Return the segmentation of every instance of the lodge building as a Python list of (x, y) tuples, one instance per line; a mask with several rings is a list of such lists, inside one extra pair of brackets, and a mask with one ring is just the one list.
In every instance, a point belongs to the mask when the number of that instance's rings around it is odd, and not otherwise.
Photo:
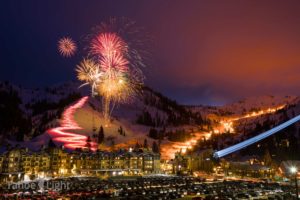
[(151, 151), (150, 149), (126, 150), (120, 150), (112, 152), (102, 151), (93, 152), (89, 151), (75, 151), (69, 152), (63, 148), (52, 147), (42, 149), (38, 152), (32, 152), (25, 148), (15, 148), (5, 152), (0, 155), (0, 182), (8, 182), (26, 180), (33, 180), (38, 178), (53, 177), (86, 176), (106, 177), (120, 175), (138, 175), (156, 173), (160, 172), (160, 155)]

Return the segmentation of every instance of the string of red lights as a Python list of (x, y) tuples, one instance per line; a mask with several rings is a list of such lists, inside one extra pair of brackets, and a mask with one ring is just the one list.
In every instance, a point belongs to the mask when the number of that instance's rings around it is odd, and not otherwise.
[[(70, 106), (63, 112), (61, 126), (54, 128), (51, 129), (47, 131), (55, 142), (63, 143), (64, 147), (71, 149), (82, 148), (86, 148), (87, 141), (87, 137), (88, 136), (70, 132), (70, 130), (80, 130), (83, 128), (78, 125), (74, 119), (74, 114), (76, 110), (80, 108), (87, 102), (88, 98), (86, 95), (74, 104)], [(92, 150), (96, 150), (96, 144), (95, 142), (91, 142), (91, 148)]]

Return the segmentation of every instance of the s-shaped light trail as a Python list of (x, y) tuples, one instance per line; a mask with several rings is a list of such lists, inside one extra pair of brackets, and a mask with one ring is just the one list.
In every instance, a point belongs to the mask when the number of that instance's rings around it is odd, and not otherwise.
[[(63, 113), (61, 126), (48, 130), (48, 132), (52, 137), (53, 140), (60, 143), (63, 143), (64, 147), (71, 149), (81, 148), (85, 148), (86, 146), (87, 136), (70, 132), (70, 130), (81, 130), (82, 128), (75, 122), (74, 118), (74, 114), (76, 110), (80, 108), (85, 104), (88, 99), (88, 97), (87, 96), (82, 98), (73, 105), (72, 105), (66, 109)], [(91, 142), (91, 148), (92, 150), (96, 150), (95, 145), (97, 145), (93, 142)]]
[(215, 158), (220, 158), (237, 151), (262, 140), (274, 134), (291, 125), (299, 121), (300, 119), (300, 115), (297, 116), (273, 128), (267, 131), (249, 139), (234, 145), (219, 151), (215, 152), (214, 155)]

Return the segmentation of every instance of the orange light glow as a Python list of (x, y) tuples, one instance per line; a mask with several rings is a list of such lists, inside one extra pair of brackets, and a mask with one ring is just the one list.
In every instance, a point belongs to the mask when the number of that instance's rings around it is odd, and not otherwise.
[(214, 131), (215, 133), (219, 133), (219, 130), (223, 130), (223, 132), (227, 132), (234, 133), (235, 131), (233, 126), (233, 122), (236, 121), (243, 119), (244, 119), (261, 116), (261, 115), (273, 113), (285, 107), (285, 105), (282, 105), (275, 108), (270, 108), (263, 110), (262, 110), (255, 112), (249, 113), (243, 116), (239, 117), (231, 118), (224, 120), (220, 121), (221, 127), (217, 127), (220, 129), (216, 129)]
[[(170, 159), (174, 158), (175, 153), (178, 152), (185, 154), (188, 149), (191, 149), (196, 145), (197, 141), (203, 138), (208, 139), (211, 137), (212, 132), (198, 132), (200, 133), (195, 133), (195, 137), (193, 137), (193, 139), (188, 140), (185, 142), (170, 142), (162, 144), (161, 153), (163, 159)], [(242, 119), (261, 116), (261, 115), (273, 113), (285, 107), (285, 105), (282, 105), (275, 108), (270, 108), (251, 113), (238, 117), (229, 118), (225, 120), (221, 120), (219, 125), (215, 127), (214, 126), (213, 133), (218, 134), (226, 132), (235, 133), (234, 126), (233, 122)]]

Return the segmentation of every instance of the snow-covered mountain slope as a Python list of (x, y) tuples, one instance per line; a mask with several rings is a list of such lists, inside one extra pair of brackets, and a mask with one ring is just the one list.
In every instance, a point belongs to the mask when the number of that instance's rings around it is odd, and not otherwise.
[[(225, 120), (232, 121), (236, 134), (234, 138), (231, 142), (238, 141), (251, 135), (254, 130), (262, 131), (256, 127), (258, 123), (262, 125), (267, 123), (271, 126), (284, 120), (287, 118), (300, 113), (299, 97), (289, 96), (278, 97), (270, 96), (247, 98), (238, 102), (219, 107), (207, 106), (183, 106), (155, 91), (145, 86), (140, 95), (133, 101), (127, 104), (116, 105), (112, 113), (109, 125), (104, 121), (101, 108), (102, 103), (99, 97), (93, 98), (89, 97), (82, 107), (78, 108), (74, 114), (74, 120), (80, 128), (68, 131), (75, 134), (81, 135), (82, 140), (86, 140), (89, 135), (93, 144), (97, 142), (97, 135), (102, 125), (105, 137), (104, 142), (100, 145), (102, 149), (113, 148), (121, 148), (133, 146), (137, 143), (143, 144), (145, 139), (147, 139), (149, 148), (154, 141), (162, 144), (162, 153), (169, 154), (188, 147), (191, 143), (195, 144), (195, 139), (204, 137), (209, 138), (211, 130), (225, 130), (221, 122)], [(2, 139), (9, 139), (12, 144), (16, 144), (15, 140), (26, 140), (18, 144), (38, 149), (42, 145), (47, 144), (50, 138), (55, 139), (55, 135), (50, 135), (49, 130), (61, 126), (63, 119), (63, 112), (84, 96), (89, 96), (89, 87), (78, 89), (79, 83), (72, 82), (41, 89), (27, 89), (4, 82), (0, 84), (0, 107), (2, 114), (0, 117), (0, 135)], [(9, 120), (5, 120), (14, 115), (15, 120), (13, 124), (9, 124)], [(64, 141), (54, 141), (59, 145), (64, 145)], [(263, 109), (267, 111), (271, 109), (275, 111), (262, 113)], [(120, 127), (124, 131), (120, 135)], [(84, 146), (86, 141), (81, 141)], [(150, 135), (151, 129), (154, 134)]]
[(265, 110), (270, 108), (274, 108), (290, 104), (292, 104), (299, 100), (296, 96), (273, 96), (269, 95), (267, 96), (249, 97), (234, 103), (223, 106), (222, 106), (221, 110), (225, 113), (232, 113), (238, 115), (243, 115), (248, 113), (255, 112), (262, 110)]
[[(42, 134), (49, 129), (59, 125), (59, 120), (64, 109), (69, 105), (73, 103), (81, 97), (89, 94), (89, 87), (78, 89), (79, 83), (71, 82), (41, 89), (40, 88), (30, 89), (19, 87), (6, 82), (0, 83), (0, 92), (7, 97), (14, 96), (16, 103), (12, 106), (12, 110), (17, 113), (20, 118), (24, 119), (28, 125), (25, 129), (19, 129), (19, 121), (6, 127), (0, 127), (6, 138), (23, 140), (23, 137), (28, 140)], [(116, 126), (132, 127), (131, 130), (137, 133), (142, 129), (143, 134), (147, 135), (151, 127), (160, 128), (172, 128), (180, 126), (194, 126), (202, 122), (201, 117), (191, 112), (184, 107), (147, 87), (144, 87), (140, 95), (128, 104), (116, 105), (112, 113), (112, 121), (118, 122)], [(80, 112), (86, 112), (86, 117), (93, 116), (101, 116), (101, 99), (97, 97), (95, 98), (90, 98), (87, 104)], [(80, 117), (79, 123), (83, 123), (84, 128), (88, 133), (94, 125), (88, 124), (84, 124), (86, 120), (85, 117)], [(4, 120), (8, 118), (10, 110), (3, 110), (3, 123), (7, 122)], [(5, 108), (10, 103), (9, 100), (5, 101), (0, 102)], [(99, 128), (100, 123), (95, 125), (96, 128)]]
[(26, 139), (30, 139), (34, 136), (37, 136), (41, 134), (50, 127), (56, 125), (52, 123), (59, 118), (62, 111), (63, 111), (64, 107), (71, 103), (80, 97), (86, 91), (78, 91), (75, 86), (75, 83), (69, 83), (41, 89), (42, 88), (29, 89), (14, 85), (7, 82), (0, 82), (0, 107), (1, 111), (0, 122), (0, 138), (8, 138), (20, 140)]
[(189, 106), (190, 110), (194, 112), (198, 112), (203, 118), (206, 118), (212, 121), (230, 120), (234, 118), (255, 118), (262, 115), (269, 113), (273, 113), (281, 109), (290, 106), (288, 105), (293, 105), (299, 102), (300, 98), (296, 96), (278, 96), (264, 95), (266, 96), (251, 97), (240, 100), (237, 102), (232, 103), (221, 106)]

